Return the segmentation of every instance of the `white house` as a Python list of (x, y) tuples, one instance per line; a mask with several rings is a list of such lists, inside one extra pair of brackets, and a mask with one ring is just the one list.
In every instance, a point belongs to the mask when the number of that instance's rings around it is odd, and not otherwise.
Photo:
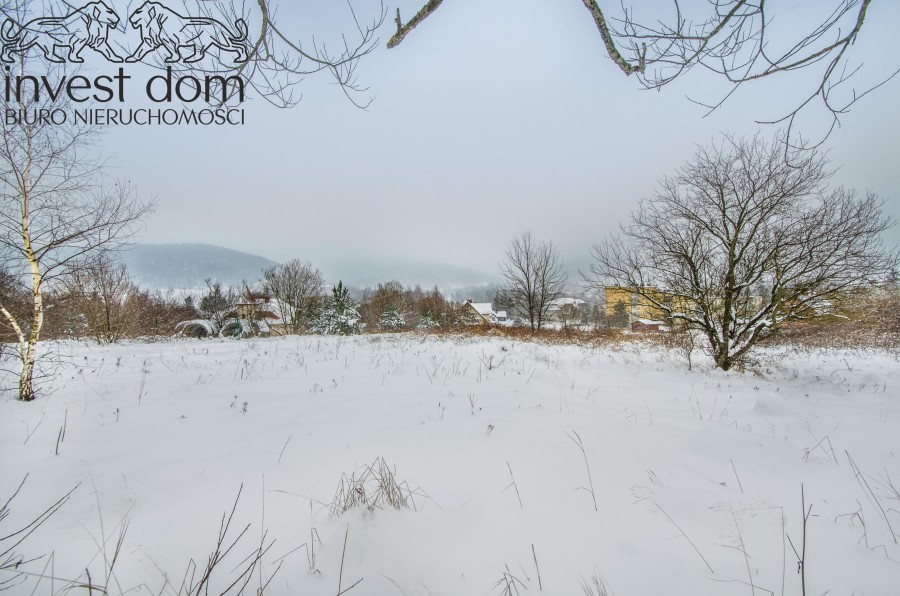
[[(469, 309), (479, 323), (496, 323), (500, 322), (500, 313), (495, 312), (492, 307), (492, 303), (474, 303), (471, 299), (466, 302), (465, 307)], [(505, 319), (505, 310), (503, 313)]]

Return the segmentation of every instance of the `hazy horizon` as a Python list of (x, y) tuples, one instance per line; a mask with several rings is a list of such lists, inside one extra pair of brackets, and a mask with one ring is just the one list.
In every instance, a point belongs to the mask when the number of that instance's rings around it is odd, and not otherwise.
[[(148, 243), (209, 243), (281, 261), (296, 257), (316, 263), (359, 261), (388, 265), (413, 259), (495, 273), (510, 239), (529, 228), (539, 240), (553, 240), (568, 263), (587, 264), (592, 243), (615, 231), (641, 199), (652, 195), (658, 181), (689, 159), (694, 149), (725, 130), (741, 136), (775, 133), (775, 126), (759, 126), (755, 121), (781, 117), (809, 80), (802, 71), (744, 88), (710, 116), (685, 96), (715, 102), (724, 88), (699, 70), (658, 92), (642, 91), (605, 56), (600, 37), (581, 3), (499, 0), (489, 3), (461, 0), (446, 4), (395, 50), (384, 49), (396, 5), (408, 16), (420, 8), (420, 0), (392, 2), (377, 50), (359, 64), (360, 81), (370, 87), (376, 101), (366, 111), (355, 108), (327, 78), (311, 77), (298, 88), (304, 98), (294, 109), (277, 109), (254, 97), (244, 103), (248, 123), (241, 127), (110, 127), (100, 146), (111, 158), (112, 175), (131, 179), (143, 196), (156, 198), (158, 207), (138, 241)], [(823, 146), (837, 170), (832, 182), (882, 196), (888, 215), (900, 220), (900, 171), (895, 164), (900, 151), (900, 78), (895, 78), (854, 106)], [(898, 41), (890, 30), (900, 15), (898, 4), (874, 3), (854, 48), (854, 63), (865, 62), (860, 82), (878, 80), (897, 69)], [(296, 30), (298, 36), (352, 28), (345, 5), (315, 3), (280, 7), (281, 28)], [(802, 122), (804, 134), (815, 137), (825, 122), (813, 115)], [(376, 3), (360, 0), (353, 4), (364, 21), (377, 9)], [(900, 227), (886, 234), (888, 245), (900, 245)]]
[[(147, 243), (129, 247), (122, 255), (130, 275), (140, 286), (153, 290), (195, 291), (204, 289), (207, 278), (230, 286), (240, 286), (246, 282), (255, 287), (262, 284), (262, 270), (277, 263), (263, 255), (256, 255), (217, 245), (192, 243), (152, 244)], [(341, 282), (357, 290), (376, 287), (380, 283), (397, 280), (406, 287), (418, 287), (427, 290), (437, 286), (447, 297), (458, 299), (467, 292), (483, 296), (477, 290), (496, 286), (503, 282), (498, 271), (490, 272), (433, 262), (411, 260), (383, 265), (371, 262), (338, 260), (312, 263), (321, 272), (326, 288)], [(574, 291), (580, 279), (577, 271), (572, 270), (569, 287)]]

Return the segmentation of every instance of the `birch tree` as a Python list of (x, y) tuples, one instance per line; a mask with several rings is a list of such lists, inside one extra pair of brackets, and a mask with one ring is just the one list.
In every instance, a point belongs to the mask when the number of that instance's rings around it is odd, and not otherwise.
[(831, 171), (824, 155), (817, 151), (790, 150), (787, 162), (784, 158), (784, 134), (767, 141), (759, 135), (748, 140), (725, 136), (711, 146), (699, 148), (690, 162), (662, 181), (654, 197), (643, 201), (619, 234), (592, 247), (595, 260), (588, 279), (596, 285), (622, 285), (638, 295), (643, 305), (657, 310), (670, 320), (702, 333), (717, 367), (728, 370), (758, 343), (775, 334), (785, 322), (826, 314), (836, 299), (854, 289), (887, 280), (898, 256), (885, 248), (880, 234), (894, 224), (883, 212), (883, 201), (873, 194), (827, 186)]
[[(151, 211), (151, 204), (139, 199), (130, 184), (111, 181), (104, 176), (104, 163), (91, 155), (97, 131), (89, 127), (70, 124), (55, 124), (49, 119), (34, 118), (34, 111), (48, 107), (33, 100), (30, 94), (22, 94), (21, 103), (14, 98), (9, 101), (0, 93), (0, 106), (4, 115), (0, 151), (0, 259), (8, 271), (21, 277), (30, 292), (30, 306), (28, 316), (18, 317), (4, 305), (0, 305), (0, 312), (15, 334), (21, 367), (18, 389), (19, 400), (28, 401), (35, 399), (34, 375), (44, 318), (44, 292), (63, 276), (88, 266), (103, 254), (117, 250), (129, 241), (141, 219)], [(26, 72), (23, 55), (18, 64), (11, 66), (11, 77)], [(53, 106), (58, 109), (67, 109), (66, 98), (62, 94)]]

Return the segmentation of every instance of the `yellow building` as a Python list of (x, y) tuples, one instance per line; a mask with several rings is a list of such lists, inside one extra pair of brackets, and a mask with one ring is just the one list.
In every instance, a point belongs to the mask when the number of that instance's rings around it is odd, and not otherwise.
[[(605, 288), (605, 312), (608, 320), (615, 326), (629, 326), (635, 321), (651, 322), (656, 321), (664, 321), (666, 316), (662, 309), (656, 306), (654, 302), (665, 305), (675, 312), (687, 312), (695, 310), (697, 305), (691, 299), (680, 296), (675, 296), (653, 287), (644, 287), (639, 294), (635, 289), (621, 286), (610, 286)], [(760, 309), (763, 301), (762, 297), (755, 295), (750, 295), (744, 302), (735, 305), (735, 311), (738, 317), (748, 317)], [(720, 300), (713, 303), (713, 308), (721, 309), (723, 306)]]
[[(650, 287), (642, 288), (640, 294), (633, 288), (618, 286), (606, 286), (605, 291), (604, 309), (608, 321), (615, 321), (621, 326), (630, 326), (632, 322), (639, 320), (646, 321), (662, 321), (666, 318), (664, 313), (653, 301), (662, 304), (672, 304), (674, 299), (663, 291)], [(626, 317), (627, 320), (617, 321)]]

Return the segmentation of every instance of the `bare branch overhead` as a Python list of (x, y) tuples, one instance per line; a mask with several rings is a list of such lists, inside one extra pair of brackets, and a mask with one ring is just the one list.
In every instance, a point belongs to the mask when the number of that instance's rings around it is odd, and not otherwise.
[[(799, 145), (804, 143), (793, 131), (798, 115), (817, 102), (831, 118), (825, 138), (853, 104), (894, 77), (900, 68), (887, 72), (878, 82), (852, 87), (860, 67), (851, 63), (851, 48), (863, 29), (872, 0), (829, 0), (814, 7), (824, 10), (819, 18), (808, 22), (791, 22), (790, 33), (782, 29), (775, 35), (775, 24), (791, 17), (782, 12), (775, 18), (774, 12), (786, 7), (774, 7), (763, 0), (709, 0), (684, 6), (677, 0), (672, 0), (667, 11), (646, 4), (616, 5), (614, 17), (595, 0), (581, 0), (597, 28), (605, 53), (625, 75), (635, 75), (644, 89), (659, 89), (682, 77), (697, 66), (731, 85), (731, 89), (714, 102), (691, 99), (711, 111), (717, 110), (740, 86), (773, 76), (815, 69), (815, 74), (801, 98), (787, 107), (782, 115), (764, 123), (786, 123), (790, 141)], [(441, 6), (441, 0), (429, 0), (409, 22), (403, 23), (398, 9), (396, 20), (397, 31), (387, 44), (390, 49), (399, 45), (411, 31)]]

